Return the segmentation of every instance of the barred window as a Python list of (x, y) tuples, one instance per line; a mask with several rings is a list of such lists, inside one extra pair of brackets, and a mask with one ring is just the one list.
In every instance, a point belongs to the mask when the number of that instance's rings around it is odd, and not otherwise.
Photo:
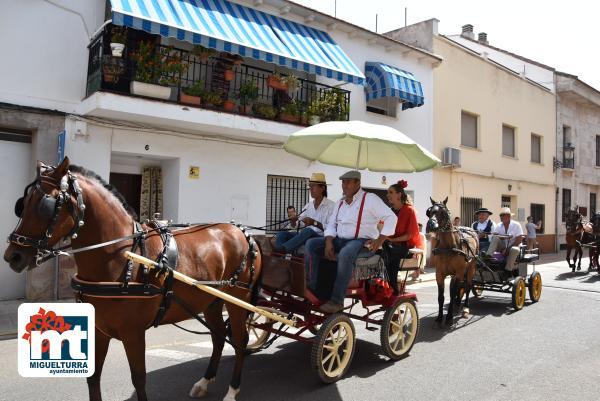
[(471, 226), (475, 219), (475, 211), (482, 207), (482, 198), (475, 198), (461, 197), (460, 206), (461, 204), (461, 215), (460, 215), (462, 223), (466, 226)]
[(511, 197), (509, 196), (502, 196), (501, 199), (501, 208), (502, 208), (506, 207), (511, 208)]
[(533, 223), (537, 225), (541, 221), (540, 229), (536, 229), (536, 233), (540, 234), (544, 234), (545, 224), (545, 204), (534, 204), (532, 203), (530, 207), (530, 214), (533, 219)]
[(309, 201), (309, 193), (308, 189), (309, 179), (302, 177), (296, 177), (272, 175), (267, 175), (267, 182), (266, 209), (266, 224), (269, 229), (267, 232), (272, 232), (283, 228), (288, 222), (278, 223), (287, 220), (287, 206), (294, 206), (298, 214), (300, 214), (304, 205)]
[(566, 214), (569, 210), (571, 207), (571, 190), (569, 189), (563, 188), (562, 191), (562, 201), (563, 199), (562, 206), (562, 222), (565, 222), (565, 218)]
[(589, 201), (590, 216), (593, 216), (596, 212), (597, 211), (596, 206), (596, 193), (590, 193), (590, 203)]

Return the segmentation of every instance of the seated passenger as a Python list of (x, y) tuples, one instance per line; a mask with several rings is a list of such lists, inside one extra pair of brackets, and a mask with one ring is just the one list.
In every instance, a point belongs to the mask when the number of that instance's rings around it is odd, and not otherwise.
[(493, 213), (486, 208), (479, 208), (475, 213), (477, 220), (472, 225), (473, 229), (478, 232), (480, 251), (484, 252), (488, 250), (490, 242), (489, 234), (493, 232), (496, 227), (495, 223), (489, 218)]
[(493, 235), (487, 252), (487, 256), (492, 256), (495, 251), (500, 250), (506, 258), (505, 270), (509, 271), (514, 270), (516, 260), (519, 254), (519, 247), (524, 237), (522, 228), (519, 222), (511, 220), (512, 215), (510, 208), (506, 207), (501, 210), (500, 215), (501, 222), (497, 225), (492, 234), (498, 234), (511, 237), (504, 239), (502, 239), (497, 236)]
[[(320, 307), (321, 311), (328, 313), (334, 313), (343, 309), (343, 304), (358, 254), (365, 247), (372, 251), (377, 250), (388, 236), (393, 234), (397, 219), (393, 212), (377, 195), (365, 192), (361, 187), (361, 174), (357, 171), (349, 171), (341, 176), (343, 197), (335, 206), (325, 231), (325, 238), (312, 238), (306, 242), (305, 255), (305, 267), (311, 291), (316, 288), (321, 256), (333, 261), (337, 260), (337, 274), (330, 300)], [(380, 234), (377, 228), (377, 224), (384, 221)]]
[(275, 240), (274, 249), (281, 252), (292, 253), (304, 244), (309, 238), (323, 236), (323, 231), (327, 224), (330, 216), (335, 205), (334, 202), (327, 198), (327, 189), (325, 175), (322, 173), (313, 173), (309, 182), (310, 193), (312, 200), (304, 206), (303, 210), (299, 216), (290, 216), (290, 224), (294, 222), (304, 229), (293, 231), (283, 231), (278, 233)]
[(386, 267), (391, 287), (393, 288), (394, 294), (398, 294), (397, 277), (401, 259), (409, 257), (409, 249), (422, 246), (415, 210), (409, 197), (403, 189), (407, 187), (407, 183), (404, 179), (392, 185), (388, 188), (387, 197), (388, 201), (397, 215), (397, 221), (394, 234), (388, 238), (383, 247), (384, 253), (386, 260)]

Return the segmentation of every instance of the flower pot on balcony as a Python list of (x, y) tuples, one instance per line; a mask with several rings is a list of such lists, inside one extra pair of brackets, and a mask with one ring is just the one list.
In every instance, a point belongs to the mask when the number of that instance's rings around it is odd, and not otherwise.
[(110, 43), (110, 46), (112, 54), (115, 57), (122, 57), (122, 55), (125, 45), (121, 43)]
[(282, 113), (281, 113), (279, 117), (280, 121), (282, 121), (294, 124), (298, 124), (300, 121), (300, 116), (290, 114)]
[(103, 78), (105, 82), (115, 84), (119, 81), (125, 70), (125, 65), (124, 61), (120, 58), (114, 57), (110, 55), (104, 55), (102, 59), (102, 64)]
[(186, 104), (198, 106), (202, 105), (201, 104), (201, 97), (199, 96), (191, 96), (186, 94), (182, 92), (180, 92), (180, 102)]
[(246, 104), (242, 106), (242, 112), (247, 115), (251, 114), (253, 106), (252, 104)]
[(137, 81), (132, 81), (130, 85), (130, 93), (141, 96), (151, 97), (159, 99), (168, 100), (171, 95), (171, 87), (162, 86), (154, 84), (145, 83)]
[(236, 103), (230, 100), (226, 100), (223, 104), (223, 110), (229, 112), (234, 112)]
[(320, 123), (320, 116), (314, 115), (310, 115), (308, 119), (308, 124), (311, 125), (315, 125)]
[(228, 69), (224, 71), (224, 78), (226, 81), (230, 81), (234, 79), (234, 72), (232, 69)]
[(286, 91), (288, 90), (288, 86), (284, 83), (282, 82), (280, 78), (270, 75), (272, 76), (268, 76), (267, 81), (267, 86), (272, 88), (276, 90), (282, 90)]

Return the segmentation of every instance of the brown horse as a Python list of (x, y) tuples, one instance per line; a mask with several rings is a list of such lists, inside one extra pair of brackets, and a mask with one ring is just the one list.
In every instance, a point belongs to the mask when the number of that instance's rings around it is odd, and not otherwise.
[[(570, 209), (564, 214), (566, 229), (566, 237), (565, 235), (567, 250), (566, 259), (573, 272), (574, 272), (577, 267), (577, 270), (581, 270), (581, 262), (583, 255), (583, 250), (581, 246), (581, 241), (584, 234), (583, 217), (578, 210), (577, 205), (574, 209)], [(570, 256), (572, 250), (574, 250), (573, 263), (571, 264)]]
[[(22, 219), (10, 237), (11, 242), (3, 257), (16, 272), (34, 268), (42, 260), (54, 254), (47, 252), (62, 238), (70, 236), (73, 250), (129, 236), (136, 232), (135, 220), (121, 196), (98, 176), (82, 168), (70, 165), (67, 157), (57, 168), (38, 163), (38, 178), (26, 188), (24, 199), (18, 201), (15, 209)], [(252, 250), (253, 239), (236, 226), (228, 224), (214, 224), (184, 228), (174, 232), (179, 253), (177, 267), (178, 271), (199, 281), (218, 281), (234, 279), (234, 285), (219, 287), (224, 291), (244, 301), (251, 301), (251, 291), (260, 274), (261, 254)], [(100, 376), (111, 338), (122, 340), (129, 363), (132, 381), (139, 401), (146, 401), (145, 331), (154, 324), (158, 309), (163, 305), (164, 294), (160, 291), (151, 295), (107, 296), (91, 295), (85, 291), (77, 295), (82, 301), (94, 304), (96, 316), (95, 373), (88, 379), (89, 399), (95, 401), (101, 401)], [(204, 377), (193, 385), (189, 396), (200, 397), (206, 394), (208, 383), (215, 379), (225, 340), (227, 329), (222, 316), (222, 300), (175, 280), (172, 285), (174, 297), (180, 303), (173, 303), (162, 317), (159, 324), (169, 324), (187, 319), (191, 316), (186, 312), (203, 313), (212, 333), (213, 351)], [(147, 279), (153, 288), (164, 289), (167, 275), (144, 274), (143, 268), (135, 266), (129, 272), (123, 252), (132, 249), (133, 240), (130, 239), (75, 254), (79, 283), (93, 283), (109, 282), (121, 286), (125, 280), (131, 288)], [(231, 340), (236, 352), (233, 376), (225, 400), (234, 400), (239, 390), (243, 362), (248, 336), (246, 327), (247, 311), (226, 303), (231, 327)], [(156, 259), (163, 248), (161, 236), (146, 225), (141, 225), (145, 238), (145, 256)]]
[(479, 251), (479, 243), (477, 233), (469, 228), (465, 227), (456, 228), (452, 226), (449, 212), (446, 206), (448, 198), (441, 202), (436, 202), (430, 198), (432, 205), (427, 211), (428, 220), (426, 230), (432, 240), (432, 261), (436, 269), (436, 278), (438, 289), (438, 298), (439, 310), (436, 322), (441, 323), (443, 316), (444, 293), (445, 279), (448, 275), (452, 276), (450, 287), (450, 301), (445, 323), (449, 326), (453, 320), (453, 308), (455, 303), (460, 306), (461, 298), (459, 294), (459, 288), (463, 287), (466, 295), (463, 312), (463, 317), (467, 317), (469, 313), (469, 296), (476, 267), (476, 257)]

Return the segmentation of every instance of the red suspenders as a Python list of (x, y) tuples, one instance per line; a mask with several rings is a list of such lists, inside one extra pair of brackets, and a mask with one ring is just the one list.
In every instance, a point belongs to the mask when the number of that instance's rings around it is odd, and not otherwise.
[[(359, 234), (362, 217), (364, 206), (365, 201), (367, 193), (365, 192), (364, 192), (361, 203), (360, 207), (359, 212), (356, 229), (354, 239), (357, 239)], [(343, 198), (340, 202), (336, 215), (336, 222), (339, 215), (339, 210), (341, 207), (344, 201), (344, 199)]]

